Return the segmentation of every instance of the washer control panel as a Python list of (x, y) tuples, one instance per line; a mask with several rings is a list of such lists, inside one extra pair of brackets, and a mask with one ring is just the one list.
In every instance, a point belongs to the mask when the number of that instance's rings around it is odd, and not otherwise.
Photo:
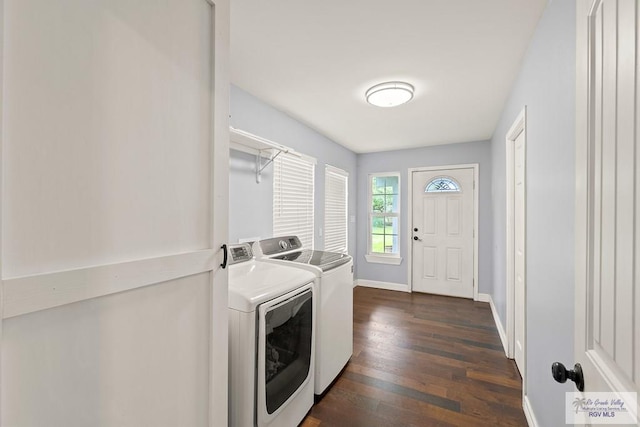
[(268, 256), (294, 250), (298, 250), (302, 249), (302, 244), (300, 240), (297, 236), (287, 236), (283, 237), (276, 237), (260, 241), (260, 247), (263, 254)]

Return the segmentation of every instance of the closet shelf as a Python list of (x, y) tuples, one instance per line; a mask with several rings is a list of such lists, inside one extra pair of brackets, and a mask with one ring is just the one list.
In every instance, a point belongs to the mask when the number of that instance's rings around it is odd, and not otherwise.
[(268, 151), (270, 155), (278, 151), (288, 153), (294, 153), (293, 149), (242, 130), (230, 127), (230, 148), (234, 150), (246, 152), (252, 154), (258, 154), (259, 152), (263, 152), (263, 154)]
[[(287, 153), (299, 156), (293, 149), (242, 130), (230, 127), (230, 149), (256, 155), (256, 182), (261, 183), (261, 172), (279, 155), (283, 153)], [(266, 160), (266, 164), (262, 162)]]

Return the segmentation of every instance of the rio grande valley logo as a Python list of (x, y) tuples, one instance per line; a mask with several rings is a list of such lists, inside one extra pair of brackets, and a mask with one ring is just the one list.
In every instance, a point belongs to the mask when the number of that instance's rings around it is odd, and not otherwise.
[(566, 393), (566, 413), (565, 420), (567, 424), (600, 424), (637, 425), (637, 393), (588, 392), (581, 393), (575, 392)]

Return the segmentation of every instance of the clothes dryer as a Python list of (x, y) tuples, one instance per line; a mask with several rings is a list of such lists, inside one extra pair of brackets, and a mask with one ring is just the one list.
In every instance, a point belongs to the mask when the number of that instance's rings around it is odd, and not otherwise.
[(313, 404), (315, 348), (315, 274), (288, 266), (256, 262), (253, 256), (250, 244), (230, 245), (229, 290), (228, 304), (229, 316), (229, 421), (231, 426), (238, 427), (258, 426), (263, 427), (295, 426), (301, 422)]

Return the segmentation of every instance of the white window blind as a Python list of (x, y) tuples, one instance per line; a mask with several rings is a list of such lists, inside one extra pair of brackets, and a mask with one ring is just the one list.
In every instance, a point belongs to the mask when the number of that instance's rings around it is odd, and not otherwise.
[(273, 236), (295, 235), (299, 237), (304, 247), (309, 249), (313, 248), (314, 228), (314, 179), (315, 159), (304, 156), (282, 153), (274, 160), (273, 209)]
[(324, 250), (334, 252), (346, 253), (348, 249), (348, 242), (347, 238), (348, 234), (347, 212), (348, 202), (348, 173), (341, 169), (326, 164), (325, 171), (325, 205), (324, 228)]

